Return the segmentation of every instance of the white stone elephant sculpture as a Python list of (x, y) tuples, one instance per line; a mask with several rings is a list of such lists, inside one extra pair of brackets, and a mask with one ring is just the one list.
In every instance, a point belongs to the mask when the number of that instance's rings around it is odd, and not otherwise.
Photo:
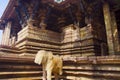
[(62, 75), (62, 69), (63, 63), (61, 58), (57, 55), (53, 55), (53, 53), (49, 51), (41, 50), (40, 51), (39, 50), (37, 54), (36, 54), (34, 62), (39, 65), (42, 64), (43, 72), (43, 80), (47, 80), (45, 79), (50, 80), (51, 80), (52, 72), (55, 76), (55, 80), (58, 80), (58, 76), (61, 75)]

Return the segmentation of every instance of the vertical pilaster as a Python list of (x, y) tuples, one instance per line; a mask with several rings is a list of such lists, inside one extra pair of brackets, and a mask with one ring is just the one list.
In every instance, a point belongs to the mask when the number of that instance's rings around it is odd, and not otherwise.
[(104, 17), (105, 25), (107, 37), (107, 41), (108, 45), (109, 54), (112, 55), (115, 53), (114, 46), (114, 42), (112, 28), (112, 24), (111, 17), (109, 4), (106, 2), (103, 4), (103, 9)]
[(46, 21), (46, 12), (47, 14), (46, 10), (43, 10), (43, 14), (42, 12), (40, 17), (41, 19), (40, 25), (41, 29), (45, 30), (47, 26)]
[(6, 41), (6, 45), (9, 45), (10, 34), (11, 30), (11, 26), (12, 22), (10, 20), (7, 24), (7, 30)]
[(2, 35), (2, 37), (1, 44), (4, 45), (4, 41), (5, 35), (5, 30), (4, 28)]
[(7, 30), (6, 25), (3, 33), (3, 37), (2, 44), (5, 45), (6, 45), (6, 36), (7, 32), (6, 34)]
[(8, 22), (3, 33), (3, 37), (2, 42), (3, 45), (9, 45), (10, 34), (11, 28), (11, 22)]
[(115, 52), (118, 52), (120, 47), (119, 46), (119, 38), (118, 33), (117, 24), (115, 16), (115, 14), (112, 10), (111, 15), (112, 26), (113, 36), (114, 40), (114, 44)]
[(45, 16), (42, 16), (41, 19), (40, 26), (42, 30), (45, 30), (47, 25), (45, 22)]

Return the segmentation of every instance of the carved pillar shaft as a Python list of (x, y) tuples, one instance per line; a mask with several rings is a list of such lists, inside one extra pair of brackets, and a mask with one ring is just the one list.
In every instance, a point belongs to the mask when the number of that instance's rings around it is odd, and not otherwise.
[(5, 28), (3, 32), (3, 36), (2, 34), (3, 38), (2, 36), (3, 40), (2, 38), (2, 44), (5, 45), (6, 37), (6, 25)]
[(45, 23), (47, 23), (48, 19), (51, 14), (52, 9), (49, 5), (47, 8), (46, 18), (45, 19)]
[(22, 1), (24, 0), (18, 0), (18, 5), (21, 9), (24, 14), (25, 14), (25, 18), (24, 16), (25, 20), (29, 18), (28, 10), (27, 9), (23, 2)]
[(69, 13), (74, 24), (74, 22), (77, 22), (74, 16), (73, 17), (73, 13), (71, 7), (69, 7)]
[(4, 45), (5, 35), (5, 30), (3, 30), (2, 37), (1, 44)]
[(11, 40), (11, 44), (14, 45), (16, 41), (17, 37), (17, 30), (13, 27), (11, 30), (11, 38), (10, 36)]
[(118, 33), (117, 24), (115, 16), (115, 13), (113, 12), (111, 12), (111, 16), (112, 28), (114, 41), (115, 52), (118, 52), (120, 47), (119, 44), (119, 38)]
[(22, 25), (23, 22), (21, 14), (19, 10), (19, 7), (15, 7), (15, 11), (16, 13), (20, 24)]
[(80, 1), (79, 3), (81, 11), (84, 13), (86, 13), (85, 8), (83, 4), (83, 1), (81, 0)]
[(35, 3), (35, 5), (32, 12), (32, 19), (34, 19), (34, 16), (35, 18), (37, 11), (38, 13), (39, 7), (40, 5), (39, 0), (36, 0)]
[(46, 29), (47, 25), (45, 22), (45, 18), (47, 17), (43, 16), (42, 15), (40, 25), (41, 29), (44, 29), (42, 30)]
[(7, 23), (7, 32), (6, 39), (7, 39), (6, 42), (8, 46), (9, 44), (9, 42), (11, 29), (12, 22), (11, 21)]
[(3, 37), (2, 42), (3, 45), (9, 45), (9, 41), (10, 37), (11, 26), (12, 22), (8, 22), (3, 33)]
[(105, 23), (106, 32), (107, 36), (107, 40), (109, 52), (110, 55), (113, 55), (115, 51), (114, 48), (114, 44), (113, 35), (111, 21), (112, 23), (111, 18), (111, 17), (109, 5), (108, 3), (104, 3), (103, 6), (104, 19)]
[(47, 10), (49, 13), (49, 10), (43, 9), (41, 15), (40, 13), (40, 18), (41, 20), (40, 25), (41, 29), (46, 29), (47, 25)]

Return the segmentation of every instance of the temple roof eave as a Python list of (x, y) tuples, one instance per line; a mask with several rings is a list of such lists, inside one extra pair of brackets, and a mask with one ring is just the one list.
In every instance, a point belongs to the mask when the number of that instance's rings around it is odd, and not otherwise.
[[(9, 18), (11, 16), (9, 16), (14, 8), (14, 7), (16, 4), (16, 0), (9, 0), (9, 2), (3, 14), (0, 19), (3, 20)], [(112, 4), (116, 6), (117, 5), (119, 5), (118, 3), (120, 3), (120, 1), (114, 0), (116, 1), (111, 0), (107, 0)], [(48, 0), (48, 1), (49, 1), (50, 0)], [(116, 5), (115, 5), (115, 4), (116, 4)]]
[(3, 13), (3, 14), (0, 19), (2, 20), (7, 19), (10, 17), (11, 16), (9, 16), (14, 8), (15, 2), (15, 0), (9, 0), (8, 4), (4, 12)]
[[(2, 15), (0, 19), (0, 23), (3, 22), (5, 21), (3, 20), (7, 20), (12, 17), (10, 16), (13, 15), (14, 11), (14, 7), (16, 0), (9, 0), (9, 1), (5, 10)], [(1, 24), (0, 26), (0, 30), (3, 30), (3, 28)]]

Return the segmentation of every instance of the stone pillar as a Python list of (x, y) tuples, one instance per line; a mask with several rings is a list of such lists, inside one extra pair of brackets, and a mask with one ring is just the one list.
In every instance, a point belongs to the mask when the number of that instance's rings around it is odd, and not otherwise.
[(110, 8), (108, 3), (106, 1), (103, 5), (103, 9), (104, 17), (105, 25), (107, 37), (107, 41), (108, 45), (109, 54), (112, 55), (115, 53), (114, 46), (114, 42), (112, 29), (112, 25), (111, 21), (112, 23), (111, 19)]
[(2, 45), (6, 45), (6, 29), (7, 31), (6, 25), (4, 31), (3, 29), (2, 40)]
[(11, 37), (10, 41), (11, 39), (11, 46), (14, 46), (16, 42), (16, 37), (14, 36), (12, 37)]
[(11, 30), (11, 22), (8, 22), (3, 33), (3, 37), (2, 41), (3, 45), (9, 45), (10, 34)]
[(47, 25), (45, 22), (45, 18), (47, 17), (43, 16), (41, 18), (40, 26), (42, 30), (45, 30)]
[(120, 48), (119, 43), (119, 38), (118, 33), (117, 24), (115, 16), (115, 14), (112, 10), (111, 15), (112, 26), (113, 36), (114, 40), (114, 44), (115, 52), (118, 52)]
[(4, 45), (4, 41), (5, 35), (5, 30), (3, 30), (2, 37), (1, 44)]
[(39, 25), (41, 29), (45, 30), (47, 26), (46, 21), (46, 17), (47, 19), (46, 12), (47, 14), (46, 10), (43, 10), (41, 14), (40, 13), (40, 18), (41, 20)]

